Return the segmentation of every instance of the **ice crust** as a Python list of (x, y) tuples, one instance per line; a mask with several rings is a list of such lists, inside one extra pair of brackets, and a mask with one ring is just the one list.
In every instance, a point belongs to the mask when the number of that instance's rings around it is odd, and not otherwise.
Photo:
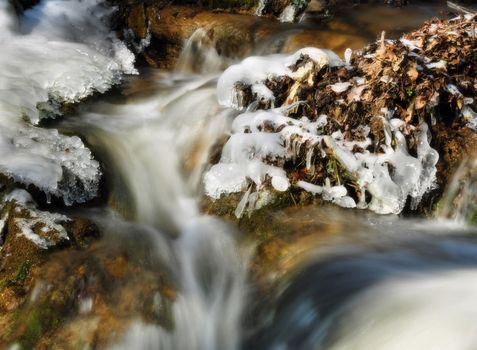
[(270, 98), (271, 91), (265, 86), (266, 79), (281, 76), (287, 76), (293, 78), (302, 71), (293, 72), (289, 67), (293, 65), (303, 56), (307, 56), (316, 64), (320, 67), (327, 65), (332, 67), (339, 66), (344, 64), (340, 58), (334, 53), (328, 50), (313, 48), (304, 48), (291, 55), (278, 54), (264, 57), (260, 56), (256, 56), (248, 57), (240, 63), (230, 67), (223, 73), (219, 79), (217, 87), (218, 98), (221, 105), (238, 109), (243, 109), (246, 107), (241, 100), (237, 85), (239, 83), (251, 86), (253, 92)]
[[(386, 141), (376, 153), (367, 150), (372, 143), (369, 126), (360, 126), (361, 137), (357, 140), (347, 140), (340, 129), (330, 135), (323, 133), (329, 117), (323, 115), (313, 122), (305, 117), (298, 120), (288, 117), (289, 106), (265, 110), (245, 111), (235, 118), (232, 125), (232, 134), (224, 147), (220, 162), (212, 166), (204, 177), (206, 195), (215, 199), (226, 193), (245, 192), (236, 214), (242, 215), (252, 194), (250, 184), (254, 185), (258, 192), (271, 187), (278, 191), (286, 191), (293, 185), (311, 193), (319, 195), (324, 199), (346, 208), (366, 208), (381, 214), (400, 213), (410, 196), (412, 207), (416, 207), (425, 193), (434, 187), (436, 177), (437, 151), (430, 146), (428, 127), (424, 122), (417, 127), (406, 125), (403, 120), (393, 117), (394, 112), (384, 107), (376, 117), (381, 119)], [(293, 78), (294, 74), (289, 67), (305, 53), (320, 67), (327, 65), (340, 65), (341, 61), (325, 51), (314, 49), (304, 49), (291, 56), (254, 57), (230, 68), (223, 73), (218, 83), (219, 101), (224, 105), (241, 110), (247, 107), (239, 104), (235, 94), (237, 83), (261, 87), (269, 77), (284, 75)], [(332, 186), (328, 178), (321, 184), (314, 184), (303, 181), (291, 182), (283, 168), (284, 162), (296, 160), (304, 151), (306, 155), (306, 169), (313, 171), (314, 161), (319, 158), (333, 157), (354, 178), (359, 198), (353, 199), (342, 184)], [(416, 139), (417, 156), (409, 155), (407, 139)], [(347, 90), (351, 83), (343, 82), (330, 87), (338, 93)], [(364, 79), (357, 77), (359, 84), (364, 84)]]
[(35, 186), (47, 194), (62, 198), (68, 206), (76, 202), (81, 202), (92, 197), (96, 192), (99, 184), (100, 166), (98, 162), (92, 158), (90, 150), (84, 146), (83, 142), (76, 136), (71, 137), (63, 136), (54, 129), (44, 129), (24, 124), (21, 128), (3, 128), (0, 132), (0, 151), (2, 155), (0, 159), (0, 172), (20, 183)]
[(47, 194), (63, 198), (66, 204), (85, 201), (96, 195), (100, 173), (99, 166), (79, 138), (63, 136), (54, 130), (47, 130), (36, 127), (41, 118), (52, 113), (40, 113), (38, 106), (55, 114), (56, 103), (77, 102), (95, 92), (104, 92), (120, 80), (123, 73), (135, 73), (133, 55), (108, 29), (105, 22), (111, 13), (99, 0), (44, 0), (18, 18), (7, 0), (0, 3), (0, 42), (2, 49), (0, 60), (0, 172), (22, 183), (35, 186)]
[[(17, 210), (19, 207), (23, 211), (21, 217), (12, 219), (19, 230), (18, 234), (23, 236), (42, 249), (47, 249), (62, 241), (68, 241), (69, 237), (63, 225), (61, 225), (71, 220), (66, 216), (61, 214), (44, 211), (39, 210), (31, 196), (27, 191), (20, 189), (15, 189), (3, 197), (3, 202), (13, 202), (17, 204)], [(2, 218), (3, 223), (7, 218)]]

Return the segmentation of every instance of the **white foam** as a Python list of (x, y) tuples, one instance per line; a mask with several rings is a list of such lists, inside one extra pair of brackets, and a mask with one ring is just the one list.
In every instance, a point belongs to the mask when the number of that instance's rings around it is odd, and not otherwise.
[(473, 349), (477, 343), (477, 334), (474, 320), (477, 315), (477, 296), (476, 269), (462, 268), (460, 269), (446, 269), (392, 279), (388, 279), (357, 295), (354, 299), (343, 305), (339, 312), (345, 316), (339, 325), (334, 343), (326, 348), (333, 350), (342, 350), (346, 349), (365, 350), (373, 349), (388, 350), (406, 349), (411, 350), (431, 349), (442, 350), (454, 350)]

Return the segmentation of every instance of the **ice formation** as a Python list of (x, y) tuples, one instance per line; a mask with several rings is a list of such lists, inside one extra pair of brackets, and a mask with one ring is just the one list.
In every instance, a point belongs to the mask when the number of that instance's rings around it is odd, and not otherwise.
[(71, 137), (63, 136), (54, 129), (44, 129), (24, 124), (21, 128), (3, 128), (0, 132), (0, 151), (2, 155), (0, 159), (0, 173), (10, 177), (17, 182), (29, 185), (33, 185), (47, 194), (62, 198), (69, 205), (76, 201), (82, 202), (95, 193), (99, 183), (100, 166), (98, 162), (92, 158), (91, 152), (86, 148), (81, 140), (75, 136)]
[[(323, 115), (313, 121), (305, 117), (298, 119), (289, 117), (288, 113), (294, 105), (266, 110), (247, 110), (235, 118), (232, 125), (232, 134), (223, 149), (220, 162), (212, 166), (204, 177), (206, 195), (216, 200), (223, 194), (246, 192), (236, 212), (237, 217), (242, 214), (252, 193), (251, 186), (260, 191), (272, 188), (278, 191), (286, 191), (293, 185), (343, 207), (369, 209), (382, 214), (401, 213), (409, 197), (414, 208), (426, 192), (434, 186), (438, 153), (429, 144), (427, 123), (423, 122), (417, 126), (408, 125), (401, 119), (393, 116), (394, 112), (383, 107), (377, 117), (380, 121), (384, 135), (384, 142), (376, 152), (371, 151), (373, 142), (369, 135), (371, 129), (363, 124), (359, 129), (359, 136), (349, 140), (339, 129), (331, 133), (325, 132), (329, 117)], [(248, 106), (240, 104), (236, 87), (240, 84), (252, 87), (252, 91), (266, 88), (267, 79), (282, 75), (298, 79), (307, 78), (300, 67), (293, 72), (290, 67), (306, 54), (320, 69), (327, 65), (340, 66), (342, 61), (325, 51), (314, 49), (304, 49), (291, 56), (254, 57), (226, 70), (218, 82), (219, 102), (242, 110)], [(350, 194), (350, 183), (331, 185), (330, 178), (324, 178), (321, 184), (293, 180), (285, 170), (283, 165), (303, 158), (308, 172), (314, 172), (314, 164), (324, 159), (337, 161), (351, 179), (353, 190)], [(356, 89), (365, 82), (363, 78), (355, 77), (353, 86), (350, 81), (335, 84), (330, 88), (337, 94), (344, 92), (352, 86)], [(411, 155), (408, 150), (408, 139), (416, 140), (416, 155)], [(359, 98), (359, 94), (352, 92), (354, 98)], [(256, 93), (254, 99), (263, 97)]]
[(35, 126), (43, 116), (38, 108), (54, 110), (56, 105), (48, 102), (76, 102), (96, 92), (103, 92), (119, 81), (123, 73), (134, 73), (134, 56), (107, 28), (104, 21), (110, 13), (98, 0), (75, 1), (44, 0), (17, 19), (8, 1), (0, 2), (0, 42), (2, 46), (0, 61), (0, 171), (16, 181), (33, 185), (50, 195), (62, 197), (67, 204), (86, 201), (95, 195), (100, 174), (99, 166), (79, 138), (59, 135), (56, 131), (41, 129)]
[(333, 67), (342, 65), (343, 63), (338, 56), (331, 51), (314, 48), (304, 48), (291, 55), (286, 55), (278, 54), (265, 57), (257, 56), (248, 57), (240, 63), (230, 67), (220, 76), (217, 87), (219, 103), (224, 106), (242, 109), (246, 107), (245, 101), (242, 100), (238, 85), (243, 84), (251, 86), (252, 91), (262, 97), (266, 97), (270, 98), (273, 94), (265, 84), (267, 79), (282, 76), (287, 76), (294, 79), (305, 73), (304, 70), (298, 70), (294, 73), (290, 67), (294, 64), (304, 55), (308, 56), (313, 62), (321, 68), (326, 65)]
[[(31, 196), (26, 190), (16, 189), (3, 197), (5, 203), (12, 202), (16, 204), (15, 210), (22, 211), (20, 216), (13, 218), (15, 224), (18, 229), (18, 234), (29, 240), (42, 249), (47, 249), (63, 241), (69, 241), (68, 235), (62, 224), (71, 220), (67, 217), (60, 214), (47, 212), (37, 209), (36, 205)], [(6, 217), (1, 220), (5, 223)]]

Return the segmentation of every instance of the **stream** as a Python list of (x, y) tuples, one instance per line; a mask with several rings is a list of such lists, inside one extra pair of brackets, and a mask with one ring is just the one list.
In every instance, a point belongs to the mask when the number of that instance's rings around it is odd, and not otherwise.
[[(47, 193), (43, 208), (87, 217), (96, 222), (102, 232), (99, 248), (73, 256), (61, 255), (60, 265), (67, 266), (77, 259), (106, 255), (117, 245), (147, 270), (166, 270), (177, 289), (171, 308), (173, 326), (171, 330), (138, 317), (132, 319), (122, 333), (113, 335), (111, 349), (238, 350), (312, 350), (419, 350), (423, 349), (464, 350), (477, 348), (477, 229), (467, 225), (461, 215), (444, 210), (441, 216), (431, 219), (411, 218), (338, 208), (331, 205), (290, 208), (273, 214), (282, 232), (310, 230), (309, 238), (294, 247), (279, 285), (267, 274), (274, 291), (258, 291), (250, 266), (256, 262), (256, 246), (243, 238), (247, 234), (236, 223), (202, 213), (203, 179), (217, 146), (230, 134), (236, 110), (220, 105), (217, 96), (217, 83), (224, 69), (234, 61), (229, 57), (223, 57), (211, 46), (204, 44), (207, 33), (198, 29), (185, 45), (174, 71), (133, 66), (130, 52), (105, 26), (101, 19), (110, 15), (99, 0), (44, 0), (15, 23), (13, 11), (4, 0), (0, 6), (0, 40), (7, 54), (1, 56), (0, 93), (0, 169), (22, 183), (33, 185)], [(356, 9), (356, 13), (335, 17), (325, 30), (312, 13), (307, 13), (300, 24), (285, 24), (262, 45), (250, 49), (249, 55), (264, 55), (292, 51), (309, 43), (314, 31), (328, 33), (322, 47), (333, 49), (333, 35), (358, 35), (365, 41), (375, 40), (383, 29), (396, 37), (438, 14), (446, 6), (418, 4), (404, 9), (401, 15), (395, 16), (396, 9), (384, 7)], [(71, 164), (53, 145), (61, 142), (80, 162), (69, 170), (76, 178), (65, 186), (51, 185), (51, 179), (62, 178), (58, 169), (68, 168)], [(51, 120), (58, 112), (55, 105), (39, 106), (35, 103), (51, 99), (79, 102), (92, 91), (101, 92), (78, 105), (72, 113)], [(62, 198), (68, 203), (83, 203), (98, 195), (102, 196), (91, 204), (68, 207), (47, 201), (50, 196)], [(458, 209), (463, 212), (473, 205), (471, 197)], [(81, 189), (68, 192), (69, 185), (79, 183)], [(42, 147), (22, 139), (38, 140)], [(96, 177), (99, 170), (103, 173), (102, 183)], [(276, 46), (289, 39), (290, 45)], [(9, 349), (20, 349), (14, 342)], [(304, 35), (296, 40), (297, 30)]]

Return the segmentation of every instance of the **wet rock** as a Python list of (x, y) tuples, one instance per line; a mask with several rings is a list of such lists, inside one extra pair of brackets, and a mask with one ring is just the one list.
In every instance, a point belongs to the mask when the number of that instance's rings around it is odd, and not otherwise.
[[(316, 14), (326, 11), (328, 4), (312, 2), (308, 5), (306, 16), (319, 24), (312, 29), (306, 26), (296, 26), (272, 20), (267, 16), (259, 18), (240, 11), (236, 12), (216, 10), (211, 11), (207, 6), (181, 6), (177, 3), (173, 5), (161, 3), (138, 3), (130, 4), (120, 3), (114, 25), (119, 35), (129, 43), (132, 50), (136, 52), (140, 63), (157, 67), (170, 69), (177, 68), (176, 64), (186, 46), (190, 44), (198, 48), (190, 54), (195, 57), (194, 64), (197, 65), (208, 51), (213, 52), (223, 64), (215, 67), (216, 71), (227, 67), (230, 62), (247, 56), (262, 48), (264, 42), (268, 42), (267, 49), (273, 52), (291, 53), (302, 47), (311, 46), (331, 49), (340, 54), (347, 48), (358, 49), (363, 47), (371, 38), (375, 38), (375, 29), (384, 23), (376, 24), (365, 16), (364, 23), (354, 21), (355, 14), (344, 20), (336, 20)], [(281, 2), (269, 1), (267, 6), (281, 8), (290, 2)], [(356, 25), (361, 25), (360, 32), (366, 32), (366, 38), (361, 34), (356, 34)], [(395, 18), (397, 13), (390, 11), (385, 12), (387, 17)], [(393, 29), (402, 24), (391, 21), (389, 28)], [(423, 21), (419, 17), (410, 28), (414, 28)], [(193, 43), (189, 42), (195, 37), (201, 37)], [(269, 11), (277, 13), (281, 10), (271, 9)], [(290, 33), (291, 27), (298, 30)], [(201, 36), (197, 35), (200, 30)]]
[(350, 48), (354, 50), (358, 50), (367, 44), (367, 40), (361, 36), (358, 35), (344, 34), (345, 33), (353, 33), (350, 28), (345, 29), (343, 33), (330, 28), (330, 30), (307, 30), (301, 31), (298, 33), (290, 35), (285, 42), (281, 52), (292, 53), (304, 47), (325, 47), (330, 49), (342, 56), (347, 48)]
[[(0, 348), (16, 343), (23, 349), (105, 348), (135, 320), (142, 319), (146, 322), (158, 325), (167, 330), (173, 329), (172, 304), (175, 298), (175, 290), (167, 271), (159, 267), (159, 262), (138, 252), (142, 249), (139, 242), (132, 243), (117, 236), (113, 241), (100, 238), (98, 228), (91, 222), (85, 219), (72, 219), (65, 227), (70, 238), (70, 245), (60, 245), (43, 249), (15, 232), (7, 230), (5, 243), (0, 249), (0, 325), (8, 325), (0, 328)], [(17, 202), (13, 202), (12, 208), (18, 207)], [(7, 220), (13, 222), (16, 216)]]
[[(119, 11), (121, 15), (115, 25), (118, 35), (130, 42), (130, 47), (138, 53), (141, 61), (151, 66), (170, 69), (174, 67), (188, 38), (197, 30), (201, 29), (208, 33), (210, 42), (220, 55), (232, 58), (243, 57), (250, 48), (245, 46), (243, 42), (252, 43), (259, 43), (266, 32), (273, 30), (273, 23), (270, 28), (262, 29), (257, 27), (259, 19), (251, 16), (222, 12), (213, 12), (204, 8), (188, 6), (164, 6), (156, 4), (140, 4), (122, 7)], [(267, 23), (266, 19), (260, 21)]]
[[(52, 349), (58, 346), (36, 346), (55, 329), (60, 329), (75, 307), (79, 308), (85, 292), (85, 271), (79, 266), (68, 266), (68, 259), (76, 254), (85, 254), (82, 260), (88, 260), (88, 256), (85, 252), (86, 248), (99, 238), (99, 228), (88, 219), (70, 217), (41, 210), (37, 207), (29, 193), (24, 190), (15, 189), (4, 194), (4, 203), (1, 211), (0, 268), (0, 325), (6, 325), (0, 329), (0, 348), (16, 342), (24, 349)], [(57, 344), (53, 337), (49, 344)], [(77, 337), (83, 336), (78, 332)]]
[(88, 239), (99, 238), (99, 232), (97, 226), (89, 220), (82, 218), (70, 218), (63, 215), (48, 212), (37, 209), (33, 201), (27, 192), (23, 190), (15, 190), (8, 195), (1, 211), (1, 218), (0, 223), (2, 227), (0, 245), (0, 285), (24, 287), (29, 281), (29, 271), (34, 267), (42, 263), (53, 251), (69, 248), (85, 248)]
[[(131, 4), (120, 2), (114, 26), (121, 37), (130, 43), (130, 48), (138, 54), (140, 63), (168, 69), (174, 68), (177, 61), (188, 39), (198, 30), (203, 30), (208, 36), (206, 45), (215, 50), (220, 57), (232, 60), (244, 57), (278, 31), (285, 29), (284, 25), (269, 19), (282, 13), (285, 8), (296, 1), (264, 1), (263, 17), (249, 16), (245, 10), (236, 12), (212, 10), (207, 6), (182, 6), (177, 2), (172, 5), (159, 2), (151, 3), (135, 3)], [(346, 47), (358, 48), (364, 45), (363, 40), (356, 36), (337, 33), (329, 30), (302, 30), (292, 35), (284, 42), (278, 42), (270, 45), (277, 45), (277, 50), (283, 52), (290, 52), (302, 45), (310, 45), (318, 47), (328, 47), (342, 52)], [(308, 1), (300, 1), (297, 6), (304, 6)]]
[(308, 205), (293, 205), (283, 209), (276, 208), (259, 210), (248, 216), (243, 217), (237, 222), (242, 234), (241, 245), (248, 248), (252, 247), (248, 270), (249, 286), (249, 296), (246, 308), (244, 324), (251, 326), (250, 332), (254, 332), (269, 322), (272, 317), (275, 303), (289, 285), (292, 278), (296, 277), (296, 273), (319, 253), (323, 253), (328, 249), (348, 243), (359, 242), (361, 231), (369, 233), (369, 228), (365, 223), (365, 219), (362, 212), (351, 211), (335, 207), (325, 203), (312, 203)]
[(96, 240), (100, 238), (100, 233), (95, 223), (90, 220), (86, 218), (79, 217), (75, 217), (74, 219), (69, 221), (65, 224), (65, 228), (69, 234), (69, 236), (75, 246), (77, 246), (81, 248), (85, 248), (92, 244)]
[(22, 349), (36, 349), (105, 348), (127, 329), (130, 323), (139, 319), (169, 330), (173, 329), (172, 307), (175, 297), (175, 289), (167, 269), (159, 267), (161, 263), (150, 251), (146, 238), (130, 241), (121, 236), (106, 240), (95, 223), (87, 218), (62, 215), (40, 209), (27, 191), (15, 188), (14, 182), (4, 185), (0, 221), (0, 348), (7, 348), (15, 343)]

